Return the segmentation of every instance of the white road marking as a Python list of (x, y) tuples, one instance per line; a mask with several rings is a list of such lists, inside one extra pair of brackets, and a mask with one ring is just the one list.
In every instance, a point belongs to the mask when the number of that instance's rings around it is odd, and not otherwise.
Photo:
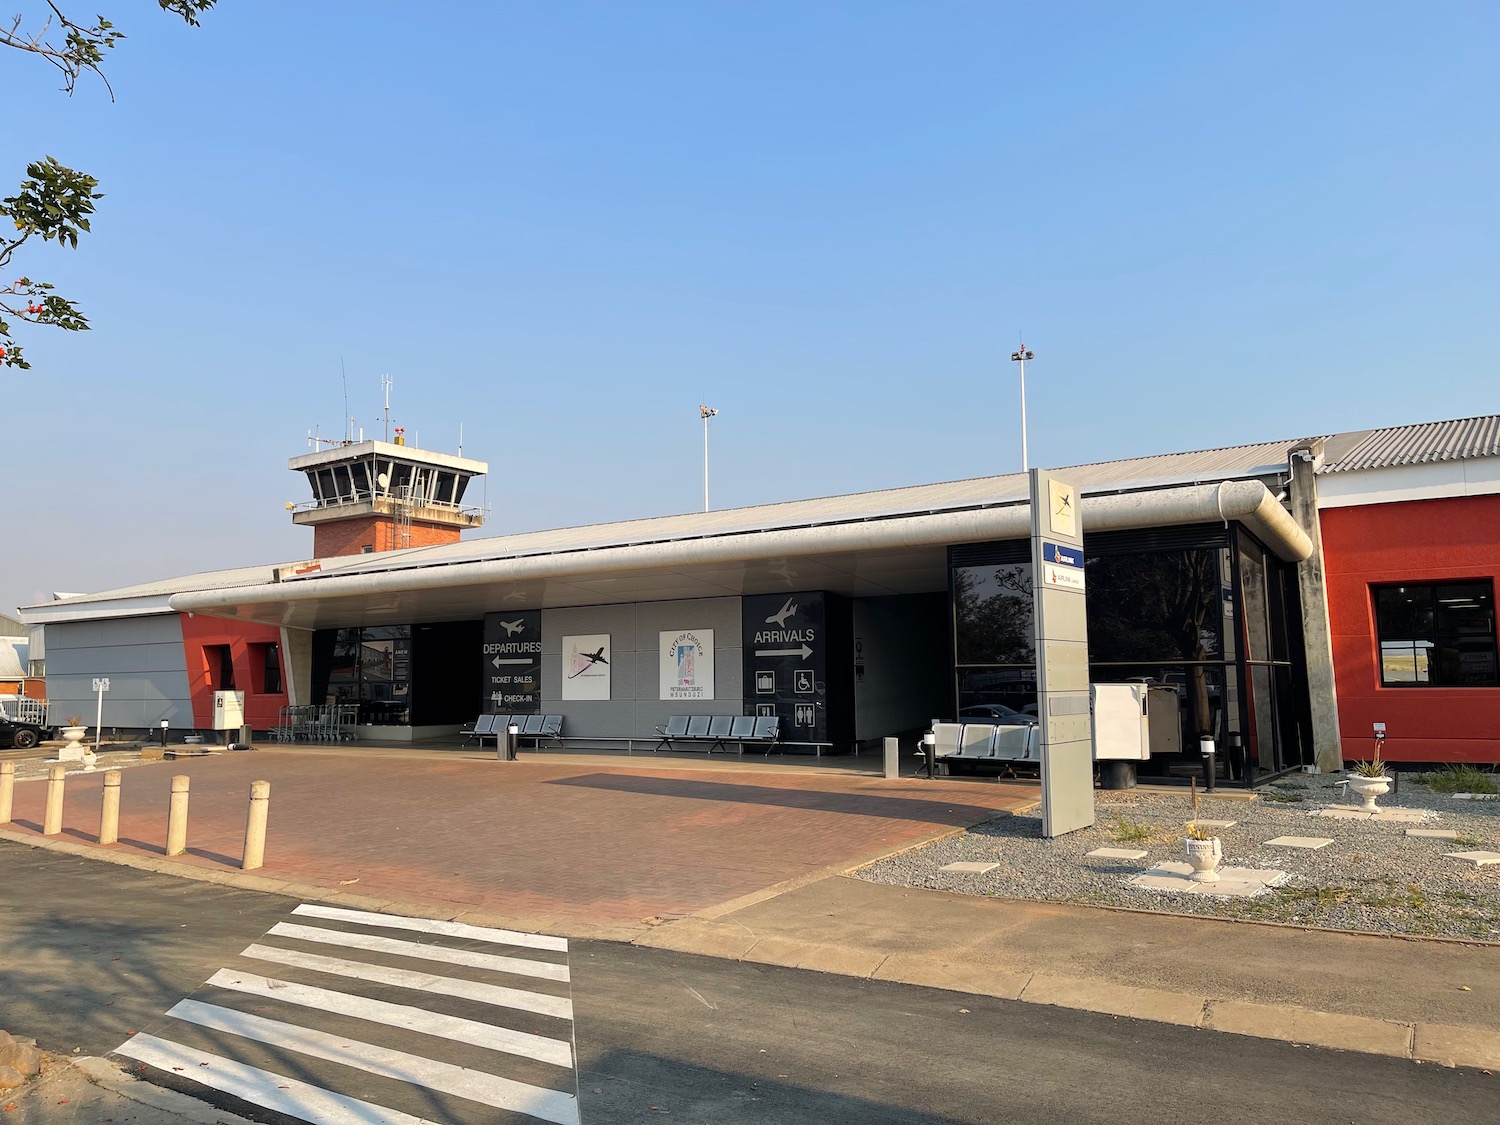
[(272, 998), (287, 1003), (348, 1016), (567, 1067), (573, 1064), (571, 1043), (413, 1007), (247, 973), (219, 970), (206, 983), (213, 986)]
[(485, 927), (457, 922), (424, 919), (307, 904), (301, 904), (293, 910), (293, 914), (443, 935), (515, 946), (563, 952), (568, 950), (567, 938)]
[(448, 977), (264, 945), (256, 943), (246, 948), (242, 956), (339, 976), (478, 1001), (498, 1006), (570, 1020), (574, 1017), (570, 999), (457, 978)]
[(534, 961), (466, 950), (453, 949), (358, 933), (352, 933), (278, 922), (267, 934), (403, 956), (420, 958), (556, 981), (569, 981), (569, 973), (566, 965)]
[(527, 1114), (558, 1125), (580, 1125), (575, 1096), (383, 1047), (188, 999), (169, 1009), (168, 1015), (191, 1023), (359, 1069), (396, 1080), (448, 1093), (497, 1108)]
[(141, 1032), (114, 1052), (166, 1071), (180, 1068), (184, 1076), (201, 1085), (238, 1097), (250, 1103), (319, 1125), (436, 1125), (431, 1121), (334, 1092), (314, 1085), (165, 1040)]

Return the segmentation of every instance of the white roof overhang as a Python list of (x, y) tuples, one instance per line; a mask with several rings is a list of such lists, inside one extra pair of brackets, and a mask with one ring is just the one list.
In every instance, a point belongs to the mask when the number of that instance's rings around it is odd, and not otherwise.
[[(351, 573), (322, 572), (280, 581), (181, 592), (169, 597), (170, 609), (304, 628), (471, 618), (490, 611), (720, 596), (797, 589), (824, 589), (857, 597), (946, 590), (946, 546), (953, 544), (1022, 538), (1030, 534), (1029, 503), (1015, 502), (952, 510), (861, 519), (808, 526), (758, 529), (650, 542), (453, 560), (393, 559), (388, 567)], [(1224, 521), (1240, 521), (1281, 558), (1297, 562), (1311, 555), (1311, 541), (1258, 479), (1082, 497), (1082, 522), (1090, 532)]]

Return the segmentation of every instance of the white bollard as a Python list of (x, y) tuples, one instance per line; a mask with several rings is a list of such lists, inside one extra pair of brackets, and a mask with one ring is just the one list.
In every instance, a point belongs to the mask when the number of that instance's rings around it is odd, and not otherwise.
[(243, 870), (259, 869), (263, 864), (268, 812), (270, 785), (268, 781), (261, 780), (252, 782), (250, 793), (242, 866)]
[(182, 854), (186, 851), (189, 790), (189, 777), (185, 775), (176, 775), (171, 780), (171, 788), (166, 847), (166, 855), (173, 856)]
[(15, 762), (0, 762), (0, 825), (9, 824), (12, 818), (15, 771)]
[(120, 802), (121, 770), (110, 770), (105, 773), (102, 793), (99, 844), (113, 844), (118, 842), (118, 825)]
[(899, 739), (892, 737), (885, 737), (883, 741), (884, 758), (883, 762), (884, 770), (884, 778), (893, 779), (899, 778)]
[(66, 770), (63, 764), (49, 767), (43, 834), (50, 836), (60, 834), (62, 826), (64, 795), (64, 781)]

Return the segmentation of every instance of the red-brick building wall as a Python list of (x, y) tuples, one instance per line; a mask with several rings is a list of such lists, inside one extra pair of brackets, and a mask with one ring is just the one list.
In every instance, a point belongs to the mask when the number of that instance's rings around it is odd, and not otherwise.
[(1373, 747), (1373, 723), (1382, 722), (1388, 726), (1383, 756), (1394, 761), (1447, 762), (1500, 762), (1500, 687), (1381, 687), (1380, 658), (1372, 586), (1486, 579), (1500, 586), (1500, 494), (1330, 508), (1320, 512), (1341, 735), (1346, 760), (1370, 758)]
[[(361, 554), (367, 546), (377, 552), (397, 549), (398, 525), (389, 516), (368, 516), (327, 522), (314, 525), (314, 558), (325, 558)], [(415, 522), (410, 525), (410, 543), (398, 546), (423, 547), (459, 542), (460, 528)]]

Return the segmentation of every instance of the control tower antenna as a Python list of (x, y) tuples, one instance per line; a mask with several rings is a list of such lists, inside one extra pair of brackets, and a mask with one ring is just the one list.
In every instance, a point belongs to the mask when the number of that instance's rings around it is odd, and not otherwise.
[(392, 385), (392, 381), (388, 375), (383, 375), (381, 380), (384, 392), (384, 413), (385, 429), (384, 440), (388, 443), (390, 439), (390, 389)]
[(342, 354), (340, 358), (341, 374), (341, 380), (343, 392), (343, 419), (345, 426), (345, 441), (352, 439), (352, 423), (348, 408), (347, 378)]

